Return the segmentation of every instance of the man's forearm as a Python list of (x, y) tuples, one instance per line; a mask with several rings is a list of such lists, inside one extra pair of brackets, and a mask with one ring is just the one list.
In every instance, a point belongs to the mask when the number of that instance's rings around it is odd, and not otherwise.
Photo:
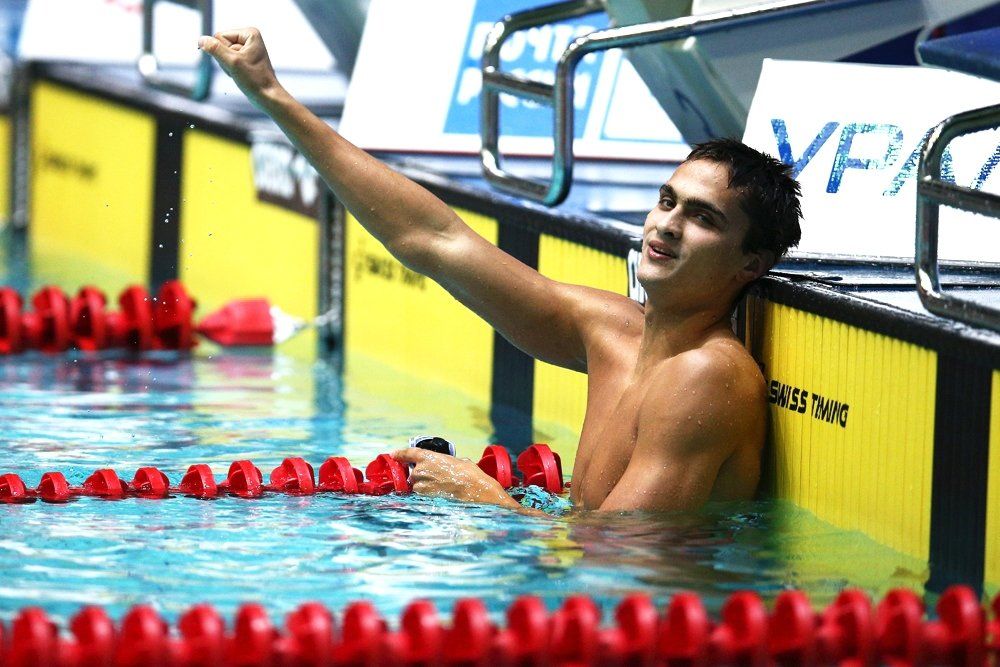
[(352, 212), (362, 225), (385, 245), (396, 257), (415, 270), (426, 272), (426, 246), (431, 239), (454, 232), (454, 225), (460, 224), (453, 212), (442, 202), (422, 187), (393, 170), (366, 152), (353, 145), (280, 87), (276, 86), (260, 93), (253, 101), (272, 118), (296, 147), (309, 161), (341, 202)]

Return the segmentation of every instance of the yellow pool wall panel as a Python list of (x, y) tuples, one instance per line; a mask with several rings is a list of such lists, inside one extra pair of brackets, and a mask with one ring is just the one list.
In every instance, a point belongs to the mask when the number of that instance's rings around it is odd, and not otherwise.
[(145, 283), (149, 272), (151, 236), (150, 222), (153, 201), (156, 122), (153, 115), (44, 81), (35, 82), (31, 90), (30, 150), (31, 156), (29, 218), (30, 222), (29, 253), (33, 266), (42, 267), (41, 279), (54, 281), (71, 290), (85, 283), (95, 285), (111, 294), (134, 282)]
[(770, 401), (769, 461), (776, 497), (790, 500), (840, 528), (861, 531), (896, 550), (921, 559), (928, 559), (929, 547), (936, 377), (936, 353), (927, 349), (780, 304), (765, 301), (761, 353)]
[[(489, 404), (491, 393), (494, 333), (490, 326), (430, 279), (407, 269), (390, 254), (352, 215), (347, 214), (345, 226), (344, 292), (344, 345), (348, 365), (353, 353), (360, 353), (383, 361), (405, 373), (454, 387), (485, 405)], [(462, 209), (455, 209), (457, 214), (475, 231), (493, 244), (498, 240), (498, 221), (483, 215)]]
[[(563, 457), (564, 469), (568, 471), (573, 461), (586, 410), (587, 398), (587, 375), (535, 360), (534, 365), (534, 387), (532, 403), (533, 418), (536, 434), (548, 436), (550, 445)], [(543, 233), (539, 238), (538, 269), (543, 275), (558, 281), (606, 290), (627, 296), (627, 271), (625, 258)]]
[(12, 125), (10, 116), (6, 114), (0, 114), (0, 230), (10, 221), (11, 211), (12, 171)]
[(985, 572), (986, 590), (995, 595), (1000, 592), (1000, 369), (992, 373), (989, 449), (986, 525)]
[[(178, 276), (198, 300), (198, 312), (203, 316), (235, 298), (264, 297), (287, 313), (304, 318), (315, 317), (318, 307), (320, 240), (320, 226), (313, 218), (258, 200), (254, 185), (249, 145), (197, 130), (186, 130), (183, 139)], [(283, 346), (284, 351), (307, 350), (315, 347), (315, 335), (300, 334)]]

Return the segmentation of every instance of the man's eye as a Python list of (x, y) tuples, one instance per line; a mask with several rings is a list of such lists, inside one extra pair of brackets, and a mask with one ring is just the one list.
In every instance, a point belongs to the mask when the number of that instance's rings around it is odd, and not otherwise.
[(714, 225), (714, 221), (708, 214), (700, 213), (695, 216), (697, 220), (698, 220), (704, 224), (709, 225)]
[(659, 201), (660, 205), (666, 208), (671, 208), (674, 204), (673, 200), (668, 197), (661, 197)]

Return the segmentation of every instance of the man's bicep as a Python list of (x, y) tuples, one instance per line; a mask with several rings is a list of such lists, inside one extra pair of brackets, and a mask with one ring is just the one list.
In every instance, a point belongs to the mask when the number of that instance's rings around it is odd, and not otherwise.
[(659, 380), (659, 390), (653, 390), (645, 397), (639, 412), (636, 444), (625, 472), (599, 509), (623, 511), (633, 509), (665, 510), (697, 508), (709, 499), (722, 466), (746, 437), (747, 425), (735, 407), (741, 403), (735, 394), (740, 391), (727, 366), (715, 358), (693, 356), (694, 361), (679, 361), (670, 368), (671, 377)]

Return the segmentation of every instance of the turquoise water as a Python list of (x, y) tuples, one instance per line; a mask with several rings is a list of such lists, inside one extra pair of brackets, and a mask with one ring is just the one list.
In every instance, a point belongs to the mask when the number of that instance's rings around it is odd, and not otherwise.
[[(517, 595), (540, 595), (552, 609), (571, 593), (592, 595), (607, 615), (625, 593), (646, 592), (662, 607), (679, 589), (699, 592), (713, 612), (733, 590), (753, 589), (770, 601), (785, 587), (802, 587), (817, 605), (826, 604), (846, 585), (859, 586), (875, 597), (898, 585), (921, 590), (926, 566), (852, 532), (841, 531), (786, 503), (770, 501), (711, 506), (698, 513), (528, 518), (501, 509), (412, 496), (350, 497), (323, 494), (310, 497), (269, 496), (255, 501), (232, 498), (103, 501), (86, 497), (67, 504), (0, 505), (0, 620), (7, 622), (24, 606), (40, 606), (61, 621), (86, 604), (101, 604), (118, 618), (133, 604), (148, 603), (172, 620), (195, 602), (212, 602), (227, 618), (243, 602), (262, 602), (274, 618), (315, 599), (337, 611), (353, 600), (370, 599), (391, 622), (413, 598), (431, 599), (446, 616), (456, 599), (479, 596), (497, 620)], [(61, 470), (77, 485), (94, 469), (113, 466), (128, 481), (139, 466), (156, 465), (176, 484), (190, 463), (210, 463), (220, 479), (232, 460), (250, 458), (266, 475), (286, 456), (303, 456), (317, 467), (329, 455), (344, 455), (360, 468), (378, 454), (403, 446), (414, 433), (438, 433), (475, 452), (493, 440), (485, 407), (446, 388), (404, 377), (371, 362), (338, 357), (316, 358), (282, 350), (237, 354), (204, 344), (190, 354), (21, 356), (0, 360), (0, 472), (17, 472), (32, 487), (46, 470)], [(441, 409), (415, 413), (401, 409), (397, 396), (411, 391), (416, 386)]]

